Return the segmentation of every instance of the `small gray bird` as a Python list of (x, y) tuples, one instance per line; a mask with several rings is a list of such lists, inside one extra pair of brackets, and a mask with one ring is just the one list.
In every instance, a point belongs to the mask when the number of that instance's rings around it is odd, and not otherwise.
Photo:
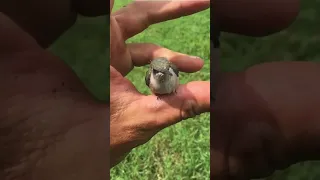
[(177, 88), (179, 84), (179, 71), (177, 67), (166, 58), (162, 57), (160, 57), (151, 61), (150, 66), (147, 72), (146, 71), (145, 82), (148, 87), (149, 87), (153, 94), (157, 95), (161, 95), (175, 93)]

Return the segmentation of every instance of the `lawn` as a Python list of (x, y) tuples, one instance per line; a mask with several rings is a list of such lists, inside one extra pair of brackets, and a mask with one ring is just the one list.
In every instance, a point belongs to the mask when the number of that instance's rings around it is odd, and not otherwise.
[[(204, 180), (209, 179), (210, 167), (209, 137), (210, 133), (210, 126), (209, 114), (204, 114), (195, 118), (186, 120), (178, 124), (164, 130), (158, 134), (148, 143), (133, 150), (123, 162), (111, 170), (111, 180), (178, 180), (195, 179)], [(130, 39), (128, 42), (148, 42), (157, 44), (172, 50), (200, 57), (205, 60), (205, 65), (201, 72), (191, 74), (181, 73), (181, 83), (197, 80), (210, 80), (209, 63), (210, 43), (209, 39), (210, 35), (210, 9), (206, 11), (187, 17), (154, 25), (150, 27), (142, 33)], [(146, 94), (150, 93), (144, 82), (144, 78), (147, 67), (136, 68), (127, 76), (137, 88), (141, 92)], [(131, 1), (123, 0), (115, 2), (115, 10)]]
[[(273, 61), (316, 61), (320, 62), (320, 30), (319, 22), (320, 16), (320, 1), (314, 0), (303, 0), (301, 3), (301, 11), (295, 23), (287, 29), (282, 31), (279, 33), (263, 38), (254, 38), (224, 33), (222, 37), (221, 47), (222, 51), (222, 67), (224, 71), (241, 71), (250, 66), (264, 62)], [(320, 162), (305, 162), (293, 166), (283, 171), (278, 172), (265, 180), (320, 180)]]

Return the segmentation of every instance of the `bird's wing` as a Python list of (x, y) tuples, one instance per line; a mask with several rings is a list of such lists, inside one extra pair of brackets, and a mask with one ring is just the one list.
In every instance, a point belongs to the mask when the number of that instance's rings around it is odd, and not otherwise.
[(177, 76), (178, 78), (179, 76), (179, 71), (177, 67), (177, 66), (172, 63), (170, 64), (172, 65), (170, 65), (172, 69)]
[(145, 82), (148, 87), (149, 87), (150, 83), (150, 74), (151, 76), (150, 72), (149, 74), (150, 70), (149, 68), (148, 71), (146, 73), (145, 78)]

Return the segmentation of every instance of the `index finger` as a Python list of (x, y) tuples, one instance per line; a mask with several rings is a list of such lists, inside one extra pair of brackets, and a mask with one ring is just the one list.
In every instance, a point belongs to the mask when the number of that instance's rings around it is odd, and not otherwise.
[(112, 14), (116, 19), (122, 31), (125, 40), (141, 32), (151, 25), (157, 23), (178, 18), (184, 16), (190, 15), (201, 11), (206, 9), (210, 7), (210, 0), (205, 0), (183, 1), (143, 1), (135, 1), (127, 6), (117, 11)]

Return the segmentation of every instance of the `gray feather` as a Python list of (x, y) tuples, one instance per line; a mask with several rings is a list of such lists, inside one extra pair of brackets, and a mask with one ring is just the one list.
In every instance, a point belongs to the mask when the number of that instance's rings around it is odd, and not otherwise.
[(172, 65), (170, 65), (172, 69), (175, 73), (177, 76), (178, 78), (179, 76), (179, 71), (177, 67), (177, 66), (172, 63), (170, 64)]
[(170, 65), (170, 62), (168, 61), (169, 60), (163, 57), (159, 57), (151, 61), (150, 66), (151, 68), (152, 66), (152, 69), (162, 72), (167, 71)]
[(150, 78), (151, 74), (150, 73), (150, 69), (148, 69), (147, 73), (146, 71), (145, 82), (148, 87), (149, 87), (150, 83)]

